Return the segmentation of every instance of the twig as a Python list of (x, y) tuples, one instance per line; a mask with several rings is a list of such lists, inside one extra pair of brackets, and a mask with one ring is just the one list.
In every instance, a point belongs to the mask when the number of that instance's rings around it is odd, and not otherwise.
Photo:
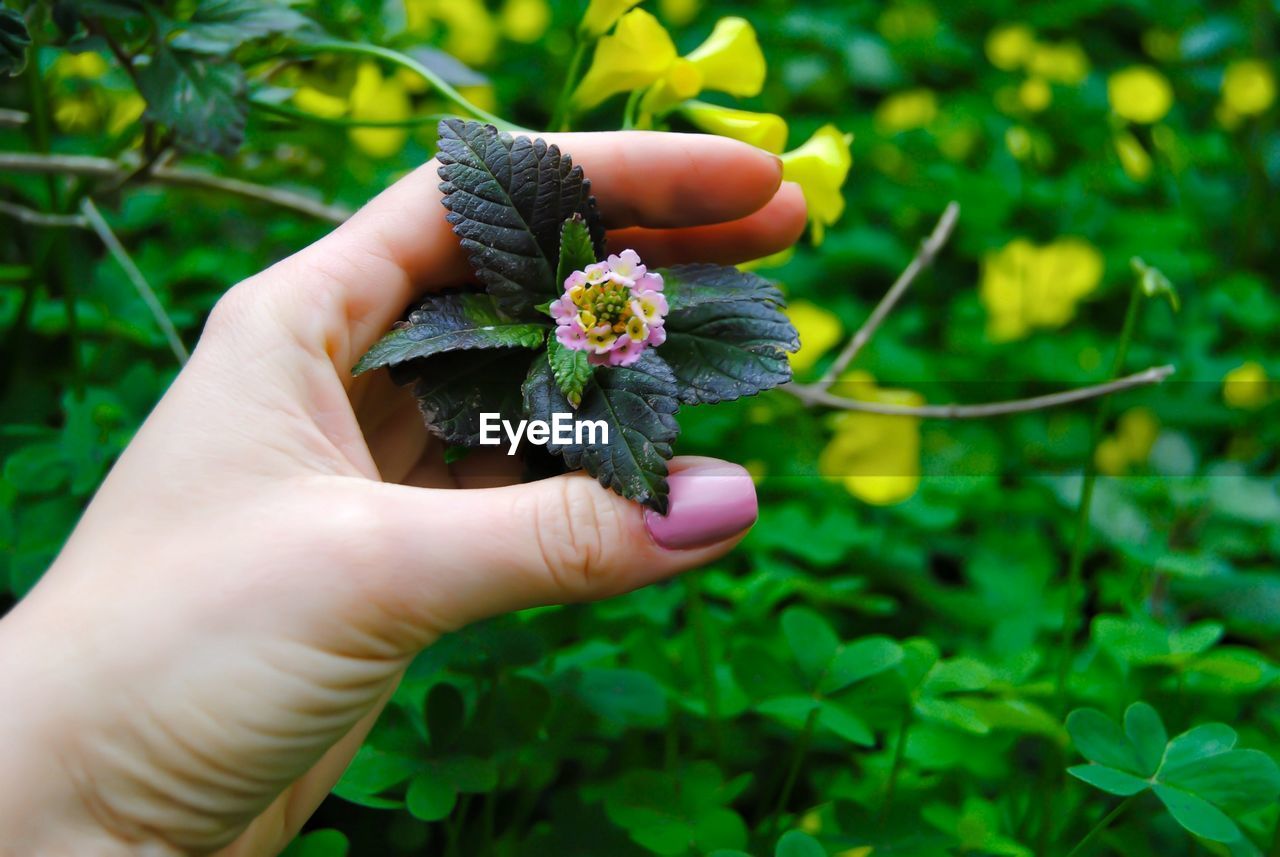
[(152, 288), (89, 197), (84, 197), (80, 205), (80, 209), (90, 228), (95, 232), (124, 272), (150, 311), (165, 337), (179, 364), (185, 364), (189, 358), (189, 353), (182, 341), (175, 326)]
[[(196, 170), (159, 164), (142, 180), (149, 182), (219, 191), (270, 204), (332, 223), (341, 223), (351, 216), (351, 211), (342, 206), (326, 204), (301, 194)], [(48, 155), (33, 153), (0, 152), (0, 172), (40, 173), (51, 174), (58, 173), (98, 178), (119, 180), (136, 167), (107, 158), (73, 155)]]
[(88, 222), (80, 215), (66, 215), (41, 212), (21, 205), (0, 201), (0, 213), (27, 224), (34, 226), (46, 228), (89, 228)]
[(17, 110), (0, 108), (0, 127), (20, 127), (24, 125), (29, 121), (30, 117), (28, 113)]
[(1155, 367), (1108, 382), (1030, 398), (970, 405), (954, 404), (910, 406), (847, 399), (813, 386), (790, 384), (780, 388), (811, 405), (820, 405), (848, 411), (929, 419), (979, 419), (1053, 408), (1076, 403), (1132, 388), (1160, 383), (1176, 370), (1171, 364)]
[(922, 244), (914, 257), (885, 294), (862, 325), (841, 351), (825, 374), (813, 386), (820, 390), (826, 390), (831, 386), (871, 338), (902, 296), (908, 290), (920, 273), (929, 267), (952, 233), (960, 211), (958, 203), (952, 200), (946, 207), (933, 231)]

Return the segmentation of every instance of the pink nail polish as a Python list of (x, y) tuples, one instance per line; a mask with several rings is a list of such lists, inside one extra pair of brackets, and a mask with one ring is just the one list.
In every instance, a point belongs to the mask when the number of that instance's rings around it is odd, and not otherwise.
[(707, 461), (673, 473), (669, 476), (670, 504), (666, 517), (646, 508), (644, 516), (647, 530), (655, 542), (663, 548), (677, 550), (710, 546), (741, 532), (753, 524), (759, 515), (754, 483), (746, 470), (737, 465), (720, 461)]

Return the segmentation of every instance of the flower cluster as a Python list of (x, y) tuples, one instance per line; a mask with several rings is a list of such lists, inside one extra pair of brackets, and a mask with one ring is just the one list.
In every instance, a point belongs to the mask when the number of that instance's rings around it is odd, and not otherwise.
[(588, 352), (588, 361), (595, 365), (627, 366), (637, 361), (646, 347), (662, 345), (666, 338), (664, 320), (668, 310), (661, 275), (647, 270), (634, 250), (629, 249), (569, 275), (564, 284), (565, 294), (550, 305), (550, 312), (557, 324), (556, 337), (564, 347)]

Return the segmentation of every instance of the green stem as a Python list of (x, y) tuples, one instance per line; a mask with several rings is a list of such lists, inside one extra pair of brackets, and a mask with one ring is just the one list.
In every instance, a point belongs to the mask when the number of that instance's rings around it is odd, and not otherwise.
[(419, 115), (397, 120), (364, 120), (347, 117), (328, 117), (302, 111), (285, 105), (266, 102), (257, 99), (249, 98), (250, 107), (263, 113), (307, 123), (345, 128), (409, 128), (435, 124), (444, 118), (449, 118), (452, 114), (435, 113)]
[(1066, 857), (1076, 857), (1088, 845), (1120, 815), (1124, 812), (1135, 799), (1135, 796), (1131, 796), (1120, 803), (1105, 816), (1067, 853)]
[(723, 761), (723, 734), (718, 692), (715, 675), (715, 667), (711, 652), (710, 639), (705, 606), (700, 584), (694, 574), (684, 578), (689, 600), (689, 617), (699, 661), (704, 698), (714, 754), (717, 761)]
[[(1059, 713), (1064, 713), (1072, 654), (1072, 644), (1077, 628), (1075, 609), (1081, 597), (1083, 562), (1090, 532), (1089, 519), (1097, 472), (1095, 460), (1097, 446), (1105, 429), (1109, 399), (1104, 397), (1097, 407), (1093, 421), (1076, 517), (1074, 537), (1068, 565), (1067, 581), (1067, 595), (1059, 644), (1059, 665), (1056, 683), (1056, 700)], [(1109, 379), (1117, 378), (1122, 373), (1134, 332), (1143, 297), (1140, 284), (1135, 283), (1132, 289)]]
[(905, 756), (905, 749), (911, 722), (911, 709), (909, 705), (903, 715), (898, 734), (898, 738), (888, 778), (886, 784), (884, 798), (879, 815), (882, 826), (889, 814), (895, 797), (897, 784)]
[(438, 94), (467, 114), (507, 132), (526, 132), (530, 130), (514, 124), (479, 107), (468, 100), (455, 88), (436, 73), (411, 57), (397, 51), (378, 46), (342, 41), (328, 41), (292, 47), (277, 53), (256, 57), (250, 62), (255, 63), (278, 57), (301, 57), (319, 54), (343, 54), (373, 57), (412, 71), (431, 84)]
[(782, 815), (789, 801), (810, 746), (815, 729), (820, 708), (815, 707), (807, 716), (800, 736), (796, 744), (786, 778), (781, 789), (772, 817), (771, 825), (772, 831), (776, 834), (781, 824)]
[(565, 80), (558, 98), (550, 126), (554, 131), (569, 131), (573, 120), (572, 96), (581, 76), (581, 68), (593, 42), (578, 35)]
[(624, 109), (623, 120), (623, 130), (631, 130), (636, 128), (636, 114), (640, 103), (646, 90), (643, 89), (633, 90), (628, 98)]

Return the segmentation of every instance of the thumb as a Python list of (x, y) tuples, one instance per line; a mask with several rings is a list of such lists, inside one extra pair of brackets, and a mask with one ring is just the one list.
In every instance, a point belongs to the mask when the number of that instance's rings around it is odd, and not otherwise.
[(489, 489), (431, 490), (386, 484), (389, 510), (383, 520), (398, 544), (397, 557), (381, 586), (421, 618), (429, 630), (443, 631), (492, 615), (544, 604), (594, 600), (626, 592), (709, 562), (730, 550), (757, 519), (757, 501), (752, 478), (741, 466), (710, 458), (684, 457), (670, 462), (670, 511), (664, 517), (614, 493), (582, 472), (525, 484)]

